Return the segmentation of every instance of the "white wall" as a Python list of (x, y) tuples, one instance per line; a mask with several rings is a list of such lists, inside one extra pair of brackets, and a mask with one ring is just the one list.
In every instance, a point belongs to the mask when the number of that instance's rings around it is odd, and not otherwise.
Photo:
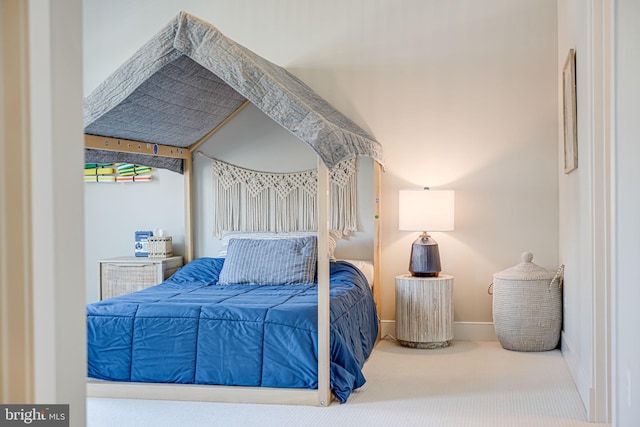
[(411, 244), (417, 234), (397, 231), (397, 191), (403, 188), (429, 186), (456, 190), (456, 231), (448, 233), (433, 233), (440, 246), (443, 270), (455, 277), (455, 322), (492, 322), (491, 299), (486, 292), (493, 274), (520, 262), (520, 253), (527, 250), (533, 252), (535, 262), (551, 270), (557, 269), (557, 137), (555, 53), (556, 33), (555, 1), (456, 1), (451, 2), (416, 2), (392, 19), (394, 28), (386, 33), (391, 37), (380, 54), (389, 62), (374, 72), (374, 79), (368, 84), (379, 92), (371, 122), (375, 126), (374, 133), (384, 144), (388, 169), (383, 179), (382, 209), (383, 229), (383, 319), (394, 319), (394, 276), (406, 272)]
[(34, 331), (33, 360), (35, 367), (35, 402), (43, 404), (70, 404), (70, 427), (85, 426), (86, 356), (86, 318), (84, 288), (83, 211), (81, 174), (83, 157), (82, 116), (82, 54), (81, 1), (30, 0), (28, 6), (29, 10), (30, 112), (31, 161), (30, 165), (31, 181), (32, 264), (33, 268), (33, 327)]
[(640, 84), (638, 78), (640, 74), (640, 28), (637, 24), (640, 20), (640, 3), (632, 0), (620, 0), (615, 2), (614, 87), (614, 107), (616, 116), (614, 125), (615, 143), (614, 163), (616, 188), (615, 219), (616, 224), (614, 234), (616, 240), (614, 260), (615, 271), (613, 304), (614, 330), (613, 342), (614, 360), (613, 381), (614, 395), (614, 426), (637, 426), (640, 415), (640, 346), (637, 336), (637, 327), (640, 323), (640, 312), (637, 305), (640, 300), (640, 288), (637, 283), (640, 272), (640, 220), (640, 204), (638, 200), (638, 184), (640, 180), (640, 169), (637, 164), (640, 157), (640, 122), (637, 115), (640, 110)]
[[(591, 266), (591, 253), (593, 246), (591, 207), (592, 152), (591, 142), (592, 136), (589, 124), (591, 95), (589, 75), (588, 20), (586, 2), (576, 2), (572, 0), (558, 2), (559, 37), (558, 42), (558, 72), (559, 86), (563, 66), (570, 48), (574, 48), (576, 52), (578, 149), (578, 168), (569, 174), (563, 174), (562, 121), (561, 110), (558, 130), (560, 143), (558, 147), (559, 156), (560, 226), (560, 258), (565, 267), (563, 326), (562, 344), (564, 354), (585, 405), (589, 408), (589, 390), (591, 386), (591, 348), (592, 344), (591, 329), (592, 314), (591, 310), (593, 281)], [(558, 103), (562, 106), (562, 92), (558, 90)]]
[[(382, 193), (382, 318), (395, 319), (394, 277), (407, 271), (410, 246), (416, 234), (397, 231), (397, 193), (400, 188), (430, 186), (457, 190), (456, 232), (433, 234), (440, 244), (444, 271), (455, 276), (455, 319), (460, 322), (492, 322), (491, 297), (486, 293), (492, 274), (519, 262), (521, 251), (532, 250), (537, 263), (554, 271), (558, 265), (557, 115), (556, 0), (458, 0), (445, 2), (432, 0), (371, 1), (367, 0), (301, 2), (277, 0), (253, 1), (111, 1), (85, 0), (85, 95), (97, 85), (182, 8), (210, 22), (233, 39), (294, 73), (349, 117), (373, 134), (384, 146), (387, 164)], [(206, 192), (206, 166), (196, 158), (197, 192)], [(234, 139), (254, 138), (257, 124), (243, 125)], [(207, 253), (209, 245), (198, 239), (209, 230), (196, 230), (197, 249)], [(102, 236), (115, 235), (117, 225), (102, 229)], [(96, 229), (87, 228), (87, 240), (97, 237)], [(235, 157), (230, 151), (220, 155)]]
[[(613, 114), (608, 102), (611, 92), (611, 65), (609, 60), (611, 53), (611, 2), (596, 0), (587, 2), (566, 0), (558, 2), (558, 79), (570, 48), (576, 49), (578, 150), (578, 168), (569, 174), (560, 173), (559, 185), (560, 195), (560, 258), (565, 267), (564, 302), (564, 323), (562, 339), (563, 353), (586, 409), (589, 421), (600, 422), (610, 421), (611, 412), (610, 371), (611, 361), (609, 341), (612, 328), (610, 322), (611, 314), (610, 295), (615, 267), (611, 262), (612, 244), (611, 227), (612, 222), (612, 193), (615, 169), (610, 160), (611, 142), (610, 121)], [(562, 119), (560, 115), (559, 139), (562, 140)], [(558, 103), (562, 106), (562, 92), (558, 93)], [(560, 161), (562, 161), (562, 146), (559, 145)]]
[(84, 183), (85, 266), (85, 278), (87, 286), (86, 295), (87, 303), (99, 300), (98, 260), (119, 256), (134, 256), (135, 231), (161, 228), (166, 231), (166, 235), (171, 235), (175, 254), (184, 254), (184, 182), (182, 174), (159, 169), (153, 171), (151, 182), (125, 183)]

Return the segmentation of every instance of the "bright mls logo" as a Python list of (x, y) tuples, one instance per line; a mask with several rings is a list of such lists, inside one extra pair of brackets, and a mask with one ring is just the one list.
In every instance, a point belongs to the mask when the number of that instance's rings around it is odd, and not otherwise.
[(69, 404), (57, 404), (55, 405), (0, 405), (0, 427), (24, 425), (30, 425), (40, 427), (69, 427)]

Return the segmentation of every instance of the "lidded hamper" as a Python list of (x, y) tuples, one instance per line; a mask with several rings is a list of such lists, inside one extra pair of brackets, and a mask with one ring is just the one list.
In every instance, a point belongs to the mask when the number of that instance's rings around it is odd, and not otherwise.
[(559, 273), (552, 272), (532, 262), (533, 256), (531, 252), (524, 252), (521, 256), (523, 262), (493, 275), (493, 315), (495, 331), (499, 341), (504, 349), (520, 351), (546, 351), (556, 349), (559, 340), (562, 320), (562, 293), (561, 286), (562, 280)]

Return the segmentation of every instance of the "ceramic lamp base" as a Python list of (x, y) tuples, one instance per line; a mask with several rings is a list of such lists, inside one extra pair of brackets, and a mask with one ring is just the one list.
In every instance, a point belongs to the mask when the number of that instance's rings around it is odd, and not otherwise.
[(412, 275), (418, 277), (437, 277), (441, 270), (441, 266), (439, 252), (438, 244), (432, 237), (425, 233), (423, 233), (417, 240), (413, 242), (412, 246), (409, 270)]

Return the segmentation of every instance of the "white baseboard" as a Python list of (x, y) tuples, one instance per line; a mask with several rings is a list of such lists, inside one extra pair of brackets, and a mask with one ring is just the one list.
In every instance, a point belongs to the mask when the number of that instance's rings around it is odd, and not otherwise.
[(454, 340), (469, 341), (497, 341), (497, 339), (493, 322), (454, 322)]
[[(497, 341), (493, 322), (454, 322), (454, 340), (467, 341)], [(396, 320), (381, 320), (380, 325), (381, 337), (383, 338), (387, 336), (396, 337)]]
[(396, 329), (395, 320), (380, 320), (380, 335), (383, 340), (386, 337), (396, 337)]
[(588, 414), (590, 410), (590, 390), (591, 390), (589, 378), (586, 371), (582, 367), (578, 356), (573, 345), (562, 330), (561, 337), (561, 352), (566, 362), (577, 389)]

